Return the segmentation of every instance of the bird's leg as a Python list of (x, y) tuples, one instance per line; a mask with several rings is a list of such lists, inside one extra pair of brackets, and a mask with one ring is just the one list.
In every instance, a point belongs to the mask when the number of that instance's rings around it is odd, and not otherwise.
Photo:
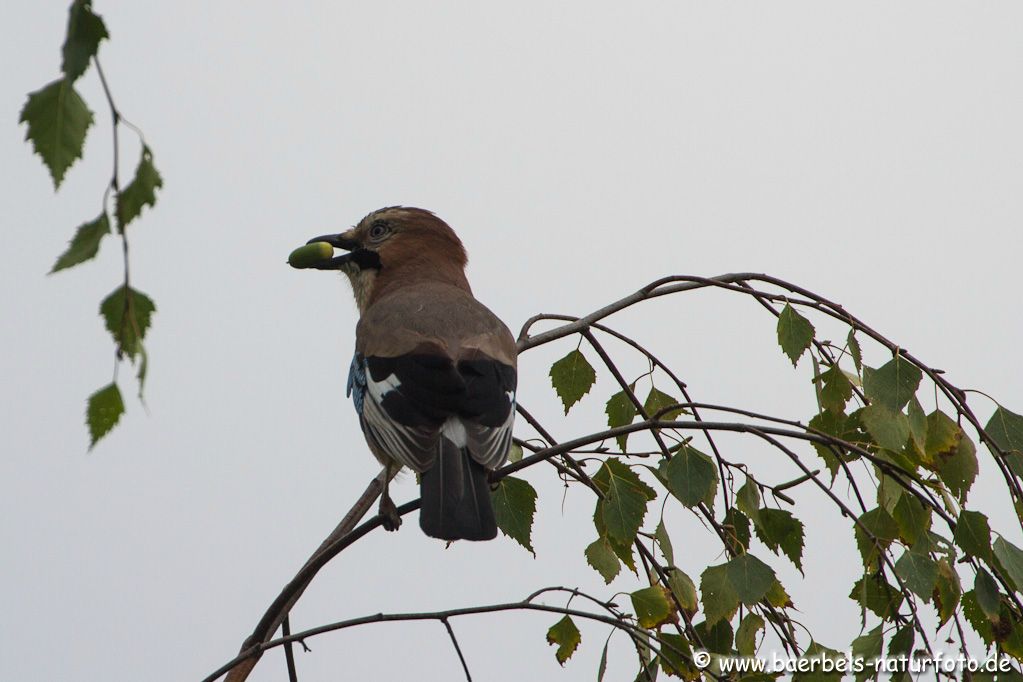
[(382, 524), (386, 531), (397, 531), (402, 522), (401, 518), (394, 503), (389, 494), (389, 485), (392, 479), (391, 468), (393, 465), (389, 464), (382, 491), (379, 506), (379, 514), (382, 518)]

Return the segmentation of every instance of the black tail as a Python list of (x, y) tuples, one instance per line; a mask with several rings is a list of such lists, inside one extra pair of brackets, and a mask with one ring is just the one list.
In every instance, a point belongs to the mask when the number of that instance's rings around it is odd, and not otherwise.
[(469, 456), (468, 451), (458, 447), (442, 436), (439, 456), (434, 465), (421, 475), (421, 494), (420, 527), (429, 536), (446, 540), (462, 539), (475, 541), (490, 540), (497, 536), (497, 527), (492, 506), (486, 470)]

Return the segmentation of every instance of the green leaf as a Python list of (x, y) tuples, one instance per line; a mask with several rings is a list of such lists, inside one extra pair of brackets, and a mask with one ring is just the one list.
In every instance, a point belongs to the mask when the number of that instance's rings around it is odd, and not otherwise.
[(756, 650), (756, 640), (758, 632), (765, 630), (765, 623), (762, 617), (755, 613), (750, 612), (743, 618), (735, 635), (735, 641), (736, 647), (739, 653), (744, 656), (750, 657), (754, 655)]
[[(620, 391), (612, 396), (607, 402), (605, 410), (608, 418), (607, 423), (609, 428), (613, 428), (631, 424), (638, 412), (634, 403), (625, 391)], [(616, 439), (620, 450), (625, 451), (629, 434), (621, 434)], [(634, 390), (635, 382), (630, 386), (630, 390)]]
[(602, 682), (606, 673), (607, 663), (607, 652), (610, 636), (605, 642), (598, 667), (597, 682)]
[(700, 678), (699, 673), (692, 664), (692, 650), (688, 641), (681, 635), (663, 632), (657, 635), (660, 645), (661, 654), (660, 659), (661, 667), (665, 674), (682, 678), (688, 680), (696, 680)]
[(639, 478), (635, 471), (616, 458), (607, 458), (592, 480), (604, 494), (606, 498), (598, 501), (598, 511), (610, 538), (628, 546), (633, 542), (645, 516), (648, 502), (656, 498), (656, 492)]
[(563, 403), (565, 414), (589, 391), (596, 379), (596, 373), (583, 354), (577, 349), (570, 352), (564, 357), (553, 364), (549, 374), (553, 386)]
[(92, 221), (79, 226), (67, 249), (57, 260), (50, 272), (51, 274), (91, 259), (97, 255), (100, 242), (104, 236), (110, 232), (109, 220), (105, 212)]
[(963, 510), (957, 520), (953, 540), (964, 552), (988, 562), (991, 560), (991, 534), (988, 519), (983, 513), (967, 510)]
[[(797, 672), (792, 677), (792, 682), (812, 682), (828, 680), (841, 680), (842, 672), (837, 671), (837, 662), (843, 659), (844, 655), (835, 650), (821, 645), (813, 640), (810, 645), (800, 659), (816, 662), (808, 672)], [(825, 672), (824, 661), (832, 661), (828, 668), (829, 672)]]
[(870, 401), (882, 404), (894, 412), (900, 412), (917, 390), (922, 377), (921, 370), (898, 354), (895, 358), (876, 370), (864, 366), (863, 373), (863, 382), (865, 394)]
[(750, 519), (735, 507), (731, 507), (727, 510), (722, 523), (722, 527), (726, 535), (726, 539), (733, 553), (741, 554), (749, 549), (750, 539)]
[[(846, 415), (829, 411), (824, 411), (814, 416), (808, 423), (809, 428), (836, 438), (843, 438), (845, 430)], [(825, 444), (813, 442), (813, 447), (824, 462), (831, 474), (833, 481), (841, 467), (841, 462), (835, 451)]]
[(91, 0), (75, 0), (69, 10), (69, 19), (66, 39), (62, 51), (63, 58), (62, 70), (69, 81), (73, 81), (80, 77), (87, 69), (90, 61), (97, 53), (100, 41), (109, 37), (103, 20), (92, 11)]
[[(655, 387), (652, 387), (643, 405), (645, 413), (652, 419), (660, 411), (673, 405), (677, 405), (679, 401), (668, 394), (661, 391)], [(659, 419), (665, 421), (671, 421), (684, 412), (684, 408), (678, 407), (667, 411), (660, 415)]]
[(820, 397), (822, 406), (826, 409), (835, 412), (843, 412), (848, 401), (852, 396), (853, 386), (848, 377), (836, 363), (820, 375), (822, 385)]
[(778, 318), (777, 329), (778, 341), (783, 351), (795, 367), (800, 357), (811, 345), (814, 335), (814, 327), (806, 318), (801, 315), (787, 303)]
[(594, 515), (594, 525), (599, 537), (604, 538), (620, 561), (634, 573), (638, 573), (633, 552), (633, 547), (632, 542), (621, 542), (610, 536), (603, 518), (604, 508), (599, 500)]
[(896, 412), (879, 403), (873, 403), (864, 408), (861, 413), (861, 418), (868, 431), (878, 445), (883, 448), (894, 451), (899, 451), (906, 443), (910, 435), (909, 421), (906, 415), (901, 412)]
[(847, 344), (855, 366), (858, 371), (862, 371), (862, 358), (861, 349), (857, 339), (856, 339), (854, 330), (851, 328), (847, 336)]
[(736, 557), (725, 564), (728, 579), (741, 602), (748, 607), (757, 603), (766, 596), (769, 590), (776, 581), (775, 573), (772, 568), (752, 555), (747, 553)]
[(985, 568), (979, 567), (975, 579), (974, 590), (977, 605), (989, 620), (993, 623), (999, 623), (1000, 605), (1000, 591), (995, 580)]
[(999, 406), (992, 415), (984, 429), (1000, 450), (1007, 452), (1015, 452), (1023, 454), (1023, 416), (1012, 412), (1003, 407)]
[(682, 609), (691, 615), (697, 611), (698, 607), (697, 595), (695, 585), (690, 577), (683, 571), (677, 567), (671, 566), (666, 569), (669, 588)]
[(87, 423), (90, 433), (90, 450), (117, 424), (124, 411), (123, 399), (116, 383), (112, 383), (89, 396), (87, 407)]
[(1010, 542), (999, 536), (993, 543), (992, 548), (995, 556), (1004, 570), (1004, 574), (1012, 581), (1017, 589), (1023, 589), (1023, 551)]
[(150, 325), (152, 313), (155, 312), (155, 305), (149, 297), (136, 290), (120, 286), (101, 303), (100, 313), (104, 318), (107, 327), (120, 351), (127, 355), (134, 361), (140, 351), (143, 338)]
[(523, 456), (523, 448), (518, 444), (513, 442), (510, 447), (509, 454), (507, 459), (508, 463), (513, 463), (517, 462), (521, 460)]
[(907, 588), (918, 596), (925, 602), (929, 602), (936, 586), (938, 574), (937, 565), (928, 555), (906, 550), (895, 564), (895, 572), (902, 580)]
[(674, 564), (674, 557), (672, 544), (662, 518), (656, 527), (654, 537), (664, 557), (666, 562), (669, 566)]
[(888, 653), (890, 657), (894, 657), (902, 655), (908, 655), (911, 651), (915, 636), (912, 622), (909, 623), (899, 629), (890, 641), (888, 648)]
[(935, 604), (939, 617), (939, 627), (943, 626), (955, 612), (959, 604), (962, 593), (962, 588), (958, 575), (945, 558), (938, 560), (938, 575), (937, 586), (934, 594)]
[(659, 586), (651, 586), (631, 593), (632, 604), (640, 626), (644, 628), (653, 629), (671, 620), (674, 610), (664, 590)]
[(163, 187), (163, 180), (153, 164), (152, 159), (152, 153), (148, 146), (143, 146), (140, 160), (131, 183), (118, 194), (116, 207), (119, 229), (122, 231), (141, 214), (142, 208), (155, 206), (156, 200), (155, 190)]
[(662, 471), (667, 483), (668, 490), (687, 507), (696, 507), (701, 501), (712, 505), (718, 482), (718, 472), (713, 460), (707, 455), (688, 445), (682, 447), (667, 463), (662, 465)]
[(961, 601), (964, 615), (973, 628), (981, 637), (988, 647), (994, 642), (994, 635), (991, 621), (979, 604), (975, 590), (971, 590), (963, 594)]
[(596, 570), (603, 578), (607, 585), (617, 576), (621, 569), (620, 561), (606, 538), (602, 537), (593, 542), (586, 548), (584, 553), (588, 564)]
[(910, 430), (911, 444), (921, 458), (926, 461), (927, 417), (915, 396), (908, 402), (908, 421)]
[(851, 644), (851, 652), (854, 660), (864, 660), (864, 670), (856, 674), (856, 681), (860, 682), (875, 674), (875, 666), (872, 661), (881, 657), (883, 644), (883, 623), (853, 640)]
[(522, 479), (506, 476), (500, 480), (496, 489), (491, 493), (496, 523), (503, 534), (511, 538), (535, 555), (535, 551), (531, 544), (531, 533), (536, 507), (537, 493), (530, 483)]
[(760, 494), (758, 486), (752, 480), (748, 478), (736, 495), (736, 503), (739, 509), (749, 517), (755, 520), (760, 508)]
[(960, 431), (960, 437), (954, 451), (940, 453), (935, 462), (937, 473), (940, 478), (961, 503), (965, 501), (969, 491), (978, 473), (979, 466), (976, 454), (976, 449), (971, 439), (964, 433)]
[(893, 510), (892, 514), (899, 528), (899, 534), (910, 547), (931, 528), (931, 510), (922, 503), (913, 495), (908, 493), (900, 496)]
[(740, 599), (728, 575), (727, 563), (716, 566), (710, 566), (702, 572), (700, 589), (702, 597), (702, 603), (707, 622), (712, 625), (722, 620), (730, 620), (738, 608)]
[(720, 620), (712, 625), (709, 619), (695, 625), (694, 629), (698, 639), (707, 651), (723, 655), (727, 655), (731, 653), (733, 637), (733, 630), (728, 620)]
[(562, 666), (573, 654), (581, 642), (581, 635), (578, 629), (570, 617), (566, 615), (548, 630), (547, 641), (550, 645), (557, 645), (556, 659)]
[(36, 153), (42, 158), (44, 165), (49, 169), (56, 190), (60, 185), (67, 171), (81, 155), (87, 131), (93, 120), (93, 115), (82, 98), (73, 87), (69, 80), (63, 78), (52, 82), (41, 89), (29, 94), (28, 99), (21, 112), (19, 122), (27, 124), (26, 140), (30, 140)]
[(899, 528), (896, 522), (883, 508), (877, 507), (860, 516), (859, 522), (854, 529), (855, 538), (863, 560), (864, 567), (869, 570), (876, 570), (879, 552), (884, 550), (899, 536)]
[(804, 525), (789, 512), (784, 510), (767, 508), (760, 509), (754, 521), (756, 536), (777, 555), (780, 548), (802, 573), (801, 559), (804, 546)]
[(870, 576), (866, 575), (860, 578), (854, 585), (849, 598), (860, 604), (862, 608), (869, 610), (883, 620), (891, 620), (898, 612), (904, 598), (901, 592), (890, 585), (881, 573)]

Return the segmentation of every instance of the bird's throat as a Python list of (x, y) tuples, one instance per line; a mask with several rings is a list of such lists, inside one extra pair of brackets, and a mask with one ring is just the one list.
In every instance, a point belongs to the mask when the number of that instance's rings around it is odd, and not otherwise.
[(352, 264), (346, 264), (346, 267), (342, 270), (349, 280), (351, 284), (353, 292), (360, 314), (364, 312), (369, 303), (377, 275), (377, 270), (363, 270), (356, 265)]

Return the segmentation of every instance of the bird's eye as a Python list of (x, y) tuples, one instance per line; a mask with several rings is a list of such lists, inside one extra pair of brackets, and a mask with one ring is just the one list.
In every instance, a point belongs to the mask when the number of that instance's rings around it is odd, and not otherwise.
[(390, 231), (389, 225), (381, 221), (373, 223), (370, 229), (369, 234), (370, 239), (377, 240), (383, 239)]

